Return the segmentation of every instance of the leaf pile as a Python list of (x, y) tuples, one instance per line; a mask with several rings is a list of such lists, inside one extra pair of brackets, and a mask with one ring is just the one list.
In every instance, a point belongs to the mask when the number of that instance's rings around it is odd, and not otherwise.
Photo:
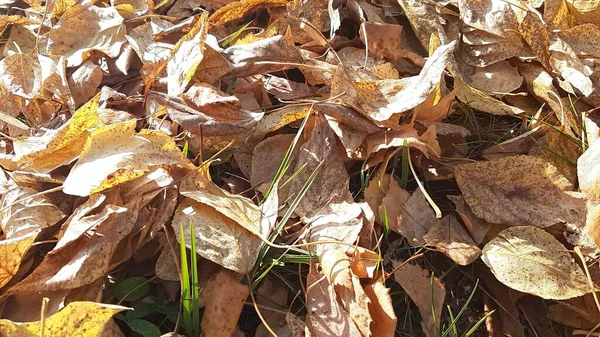
[[(597, 259), (600, 232), (600, 2), (568, 0), (462, 0), (440, 1), (401, 0), (341, 1), (309, 0), (261, 0), (67, 1), (9, 0), (0, 2), (0, 295), (0, 336), (173, 336), (201, 330), (204, 336), (368, 336), (420, 335), (561, 336), (571, 329), (592, 334), (600, 315), (596, 292), (600, 284)], [(189, 253), (198, 264), (192, 292), (203, 316), (194, 329), (178, 313), (188, 306), (181, 267)], [(471, 309), (475, 325), (461, 326), (465, 307)], [(472, 294), (457, 290), (466, 279)], [(462, 303), (457, 316), (449, 302)]]

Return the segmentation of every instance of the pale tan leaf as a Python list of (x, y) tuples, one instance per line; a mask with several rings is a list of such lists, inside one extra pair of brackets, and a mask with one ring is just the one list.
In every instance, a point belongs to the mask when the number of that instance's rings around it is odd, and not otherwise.
[(156, 274), (160, 279), (172, 281), (180, 281), (180, 275), (177, 263), (177, 261), (180, 261), (180, 255), (179, 250), (174, 249), (172, 250), (168, 247), (164, 247), (156, 262), (155, 271)]
[(371, 324), (371, 336), (391, 337), (395, 336), (397, 322), (397, 318), (394, 312), (393, 304), (390, 295), (390, 289), (385, 287), (384, 283), (380, 281), (376, 281), (376, 282), (365, 287), (365, 292), (370, 299), (369, 308), (370, 313), (373, 320)]
[(232, 333), (235, 329), (240, 315), (250, 291), (248, 285), (243, 285), (233, 276), (228, 272), (224, 271), (220, 271), (217, 275), (211, 292), (206, 301), (206, 304), (201, 325), (204, 336), (225, 337), (230, 337)]
[(335, 291), (334, 286), (330, 284), (326, 277), (322, 277), (317, 271), (315, 266), (312, 264), (307, 278), (306, 307), (309, 308), (306, 320), (306, 328), (313, 336), (332, 337), (346, 336), (351, 337), (361, 337), (363, 336), (349, 314), (337, 300), (337, 295)]
[(600, 200), (600, 166), (597, 164), (600, 163), (600, 142), (596, 142), (591, 146), (577, 159), (577, 172), (580, 190), (585, 193), (588, 198), (594, 200)]
[(543, 228), (559, 223), (565, 223), (572, 228), (581, 228), (585, 217), (585, 200), (575, 192), (568, 193), (573, 189), (572, 184), (553, 166), (540, 158), (529, 156), (513, 156), (487, 162), (482, 162), (460, 165), (455, 168), (455, 175), (457, 183), (463, 194), (465, 200), (475, 215), (489, 222), (504, 224), (511, 226), (523, 226), (528, 225)]
[(231, 270), (244, 274), (250, 271), (256, 260), (262, 242), (260, 238), (214, 208), (187, 197), (179, 204), (172, 222), (173, 229), (179, 242), (180, 225), (183, 225), (185, 243), (187, 247), (191, 247), (190, 224), (194, 226), (197, 253), (201, 256)]
[(2, 287), (8, 283), (17, 273), (23, 258), (35, 240), (39, 231), (35, 231), (13, 238), (0, 241), (0, 287)]
[(141, 176), (148, 172), (154, 166), (192, 168), (191, 164), (184, 156), (173, 140), (163, 132), (144, 129), (139, 134), (135, 134), (136, 120), (127, 122), (101, 127), (92, 131), (83, 148), (79, 159), (68, 175), (63, 190), (66, 194), (85, 196), (107, 189)]
[(595, 24), (589, 23), (562, 30), (557, 33), (559, 37), (569, 45), (577, 55), (581, 55), (595, 57), (600, 57), (600, 27)]
[(0, 62), (0, 84), (14, 94), (27, 99), (32, 99), (40, 94), (42, 77), (40, 64), (38, 60), (26, 54), (14, 54), (4, 58)]
[(485, 92), (494, 93), (509, 93), (519, 88), (523, 82), (523, 78), (519, 73), (517, 67), (512, 67), (508, 61), (503, 61), (481, 68), (476, 68), (474, 73), (469, 76), (469, 85)]
[(154, 40), (154, 36), (163, 32), (174, 25), (170, 23), (171, 22), (158, 18), (151, 18), (150, 21), (133, 29), (128, 31), (126, 37), (129, 43), (140, 59), (145, 63), (155, 63), (161, 60), (167, 60), (173, 47), (170, 43)]
[(225, 79), (238, 78), (260, 74), (279, 71), (295, 67), (295, 64), (304, 64), (302, 56), (296, 47), (288, 42), (284, 36), (280, 35), (276, 35), (251, 43), (231, 46), (224, 50), (223, 54), (232, 66), (232, 70), (224, 76)]
[(550, 234), (540, 228), (529, 226), (519, 226), (506, 229), (500, 233), (483, 248), (482, 259), (500, 281), (511, 288), (547, 299), (567, 299), (583, 295), (592, 291), (583, 272), (564, 246)]
[[(416, 305), (422, 318), (421, 325), (426, 336), (431, 337), (438, 336), (439, 327), (441, 314), (443, 307), (446, 291), (445, 287), (439, 279), (429, 275), (429, 272), (417, 265), (406, 264), (394, 272), (394, 278), (402, 287), (406, 293)], [(401, 262), (395, 261), (394, 265), (395, 267)], [(437, 318), (434, 321), (433, 317)]]
[(591, 72), (581, 61), (570, 46), (558, 37), (549, 47), (551, 54), (550, 63), (555, 71), (561, 74), (562, 78), (571, 85), (576, 88), (585, 96), (589, 96), (594, 90), (593, 84), (590, 78)]
[(77, 4), (67, 10), (61, 17), (58, 23), (47, 33), (46, 49), (46, 53), (50, 55), (61, 55), (66, 57), (68, 66), (72, 67), (80, 65), (83, 61), (93, 51), (99, 51), (111, 57), (118, 56), (125, 41), (125, 28), (123, 24), (123, 19), (114, 7), (101, 7)]
[[(250, 179), (251, 185), (257, 190), (265, 193), (272, 181), (281, 164), (283, 159), (295, 136), (292, 134), (282, 134), (269, 137), (257, 144), (253, 151), (252, 156)], [(295, 157), (298, 152), (298, 145), (291, 158), (290, 165), (295, 165)]]
[(172, 50), (166, 65), (167, 75), (168, 91), (169, 95), (177, 96), (185, 91), (186, 87), (190, 82), (197, 68), (203, 59), (204, 55), (203, 53), (205, 49), (204, 44), (207, 36), (208, 26), (208, 13), (204, 11), (190, 31), (179, 40)]
[(438, 220), (437, 222), (427, 233), (423, 238), (426, 243), (433, 246), (438, 250), (446, 255), (459, 265), (468, 265), (475, 261), (480, 256), (481, 251), (467, 232), (454, 216), (450, 215)]
[(40, 331), (42, 326), (44, 327), (43, 335), (49, 337), (78, 336), (101, 337), (105, 326), (109, 321), (113, 315), (128, 308), (120, 306), (90, 302), (73, 302), (60, 311), (58, 313), (46, 318), (44, 322), (20, 323), (15, 323), (8, 320), (0, 320), (0, 331), (4, 336), (19, 337), (36, 337), (40, 335)]
[(586, 22), (597, 23), (600, 18), (600, 2), (597, 0), (567, 0), (570, 6), (570, 8), (574, 13), (577, 18)]
[(557, 130), (552, 129), (547, 132), (545, 136), (538, 140), (528, 154), (535, 156), (539, 156), (557, 168), (559, 172), (563, 175), (574, 185), (576, 184), (577, 174), (577, 169), (576, 164), (578, 159), (581, 154), (581, 146), (574, 141), (569, 135), (568, 131), (562, 131), (560, 128)]
[(39, 191), (26, 187), (12, 186), (2, 197), (0, 216), (0, 225), (4, 234), (8, 239), (20, 237), (29, 233), (38, 231), (52, 226), (65, 217), (65, 214), (44, 195), (38, 195)]
[(68, 75), (68, 85), (75, 104), (77, 107), (91, 99), (96, 93), (96, 89), (101, 85), (103, 74), (101, 68), (90, 61), (86, 61), (73, 72)]

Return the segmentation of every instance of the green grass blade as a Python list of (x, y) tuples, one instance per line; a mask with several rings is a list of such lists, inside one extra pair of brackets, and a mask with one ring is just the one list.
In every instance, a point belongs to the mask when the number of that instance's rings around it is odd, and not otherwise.
[(266, 200), (276, 184), (278, 184), (281, 179), (284, 175), (289, 167), (291, 159), (292, 154), (302, 134), (304, 128), (307, 122), (312, 110), (312, 105), (309, 111), (304, 118), (297, 132), (297, 133), (285, 154), (279, 167), (268, 189), (264, 195), (260, 203), (261, 205)]
[(192, 337), (196, 337), (200, 335), (199, 303), (198, 301), (199, 295), (199, 283), (198, 278), (199, 278), (197, 266), (197, 256), (196, 249), (195, 232), (193, 223), (190, 219), (190, 224), (191, 254), (191, 279), (192, 277), (191, 290), (192, 299), (191, 306), (191, 321)]
[(409, 164), (408, 159), (410, 154), (409, 153), (408, 144), (406, 139), (405, 138), (403, 145), (402, 153), (401, 172), (401, 177), (399, 182), (399, 186), (404, 189), (406, 189), (407, 183), (408, 182)]
[(243, 26), (230, 36), (226, 39), (223, 41), (222, 46), (224, 48), (226, 47), (234, 41), (251, 23), (252, 22), (249, 22)]
[(187, 332), (190, 333), (191, 319), (191, 305), (190, 301), (191, 297), (189, 273), (189, 268), (187, 258), (187, 250), (185, 245), (184, 230), (183, 226), (184, 225), (180, 224), (180, 248), (181, 258), (180, 262), (181, 268), (181, 278), (182, 296), (181, 303), (182, 301), (183, 321), (183, 325)]
[(495, 312), (495, 309), (487, 313), (477, 322), (475, 324), (470, 330), (463, 335), (463, 337), (469, 337), (484, 323), (487, 318)]
[(455, 327), (456, 323), (464, 313), (468, 306), (472, 300), (478, 287), (479, 279), (478, 279), (475, 284), (475, 285), (468, 298), (466, 302), (461, 309), (454, 319), (450, 322), (450, 326), (446, 329), (442, 335), (444, 337), (448, 336), (453, 326)]

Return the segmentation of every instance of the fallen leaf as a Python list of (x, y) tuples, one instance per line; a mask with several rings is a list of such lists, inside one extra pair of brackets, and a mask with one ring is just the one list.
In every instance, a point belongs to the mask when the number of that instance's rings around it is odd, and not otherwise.
[(238, 320), (250, 291), (248, 285), (241, 284), (238, 280), (226, 271), (222, 271), (217, 274), (213, 288), (208, 298), (207, 298), (201, 325), (203, 335), (207, 336), (224, 337), (230, 337), (237, 325)]
[[(394, 278), (402, 287), (417, 307), (422, 318), (421, 325), (426, 336), (431, 337), (438, 336), (440, 321), (438, 318), (441, 316), (446, 293), (445, 287), (438, 278), (429, 275), (429, 272), (417, 265), (406, 264), (394, 272)], [(396, 267), (400, 262), (396, 261), (393, 266)]]
[(102, 7), (78, 4), (66, 10), (56, 25), (48, 33), (45, 42), (45, 54), (66, 56), (67, 65), (71, 67), (80, 65), (93, 51), (99, 51), (111, 57), (117, 57), (125, 41), (125, 30), (122, 17), (114, 7)]
[(0, 84), (15, 95), (28, 99), (32, 99), (39, 95), (41, 90), (42, 78), (40, 63), (37, 59), (25, 54), (14, 54), (3, 58), (0, 62)]
[(255, 12), (263, 8), (282, 7), (286, 5), (286, 0), (241, 0), (243, 1), (232, 2), (220, 8), (211, 15), (209, 19), (210, 23), (216, 25), (222, 25), (242, 18), (246, 15), (252, 12)]
[(426, 243), (435, 247), (439, 251), (446, 255), (459, 265), (467, 265), (472, 263), (480, 256), (481, 251), (467, 232), (457, 220), (454, 216), (450, 215), (436, 221), (437, 222), (427, 233), (423, 238)]
[(511, 288), (547, 299), (567, 299), (583, 295), (592, 291), (583, 272), (562, 244), (551, 235), (542, 229), (530, 226), (519, 226), (506, 229), (500, 233), (483, 248), (482, 259), (500, 281)]
[(369, 311), (373, 320), (372, 319), (370, 330), (372, 336), (391, 337), (395, 336), (397, 322), (397, 318), (394, 312), (392, 301), (390, 294), (390, 289), (385, 287), (384, 282), (378, 281), (365, 287), (365, 292), (370, 299), (369, 306)]
[(385, 58), (392, 62), (398, 60), (402, 55), (400, 42), (401, 40), (402, 26), (398, 25), (383, 23), (363, 22), (359, 31), (361, 40), (367, 45), (368, 52), (373, 55), (378, 59)]
[(463, 194), (465, 200), (475, 215), (489, 222), (505, 224), (511, 226), (533, 226), (543, 228), (559, 223), (564, 223), (575, 228), (580, 228), (584, 222), (585, 212), (584, 199), (572, 192), (573, 186), (557, 169), (540, 158), (529, 156), (512, 156), (491, 161), (459, 165), (455, 167), (455, 175), (457, 183)]
[(452, 42), (438, 48), (433, 55), (429, 58), (418, 76), (395, 80), (363, 81), (353, 82), (343, 67), (338, 67), (331, 88), (331, 97), (335, 96), (345, 92), (345, 96), (340, 97), (342, 101), (361, 112), (376, 122), (384, 126), (390, 124), (389, 120), (393, 115), (402, 113), (417, 106), (424, 101), (434, 89), (441, 79), (442, 75), (457, 42)]
[(208, 27), (208, 13), (204, 12), (198, 19), (190, 31), (179, 40), (172, 50), (166, 65), (167, 74), (168, 94), (173, 96), (177, 96), (185, 91), (192, 78), (203, 58), (205, 49), (204, 44), (207, 37)]
[(422, 245), (425, 243), (423, 238), (427, 233), (438, 221), (433, 210), (425, 198), (423, 193), (420, 189), (416, 189), (407, 201), (405, 202), (402, 213), (398, 220), (399, 226), (396, 228), (391, 228), (406, 238), (411, 245)]
[(12, 186), (2, 197), (0, 213), (0, 225), (5, 236), (9, 239), (15, 239), (27, 235), (32, 232), (36, 232), (50, 227), (54, 225), (65, 217), (64, 213), (44, 195), (33, 189), (26, 187)]
[(498, 100), (479, 90), (470, 86), (460, 79), (456, 77), (454, 83), (456, 91), (456, 97), (461, 101), (474, 109), (487, 112), (496, 115), (517, 115), (523, 113), (524, 111), (516, 107), (511, 106), (499, 100)]
[(73, 302), (60, 311), (56, 314), (46, 318), (43, 322), (21, 323), (15, 323), (8, 320), (0, 320), (0, 329), (2, 336), (27, 337), (38, 337), (43, 326), (43, 335), (49, 337), (72, 336), (84, 335), (92, 337), (101, 336), (105, 326), (114, 314), (127, 309), (126, 307), (114, 305), (89, 302)]
[(306, 307), (309, 308), (306, 319), (306, 329), (313, 335), (327, 337), (343, 336), (354, 337), (361, 337), (363, 336), (350, 315), (337, 300), (337, 296), (334, 287), (326, 277), (322, 277), (316, 270), (315, 266), (311, 265), (307, 278)]
[(67, 194), (85, 196), (102, 191), (141, 176), (148, 172), (152, 166), (191, 168), (191, 164), (183, 155), (172, 139), (160, 131), (143, 130), (136, 136), (135, 131), (136, 120), (132, 121), (98, 128), (91, 132), (81, 152), (79, 159), (65, 180), (63, 191)]
[(39, 233), (39, 231), (35, 231), (27, 234), (10, 239), (0, 241), (0, 288), (7, 284), (16, 274), (26, 253), (32, 245), (34, 241)]
[(447, 195), (448, 199), (454, 203), (456, 207), (456, 211), (460, 216), (462, 221), (469, 232), (474, 242), (478, 245), (482, 243), (487, 233), (491, 226), (491, 224), (482, 219), (475, 216), (469, 206), (465, 202), (463, 196), (457, 196)]

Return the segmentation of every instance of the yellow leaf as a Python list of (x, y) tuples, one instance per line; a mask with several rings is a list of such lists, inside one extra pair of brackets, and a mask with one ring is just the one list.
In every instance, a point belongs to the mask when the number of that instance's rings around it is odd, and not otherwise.
[(240, 19), (251, 12), (255, 12), (263, 8), (282, 7), (286, 5), (287, 1), (285, 0), (245, 0), (231, 3), (222, 7), (212, 14), (209, 19), (210, 23), (216, 25), (223, 24)]
[(30, 137), (18, 139), (14, 141), (15, 155), (13, 161), (19, 169), (43, 173), (49, 172), (56, 168), (69, 163), (78, 156), (82, 149), (88, 134), (88, 130), (101, 124), (101, 120), (97, 113), (99, 94), (77, 110), (69, 121), (58, 129), (49, 131), (44, 135), (40, 137)]
[(1, 287), (8, 283), (17, 272), (21, 263), (23, 257), (33, 243), (39, 231), (35, 231), (27, 234), (27, 235), (18, 237), (11, 239), (0, 241), (0, 287)]
[[(63, 309), (45, 320), (43, 336), (48, 337), (91, 337), (100, 336), (105, 326), (114, 314), (127, 309), (126, 307), (90, 302), (72, 302)], [(38, 337), (42, 335), (40, 331), (42, 324), (41, 322), (24, 323), (17, 323), (7, 320), (0, 320), (0, 335), (14, 337)]]
[(193, 166), (183, 155), (171, 137), (159, 131), (143, 130), (136, 136), (135, 131), (136, 121), (132, 120), (128, 122), (105, 126), (92, 131), (82, 151), (79, 159), (67, 177), (64, 184), (64, 192), (73, 195), (85, 196), (102, 191), (141, 176), (148, 172), (153, 166), (174, 167), (174, 166), (192, 168)]

